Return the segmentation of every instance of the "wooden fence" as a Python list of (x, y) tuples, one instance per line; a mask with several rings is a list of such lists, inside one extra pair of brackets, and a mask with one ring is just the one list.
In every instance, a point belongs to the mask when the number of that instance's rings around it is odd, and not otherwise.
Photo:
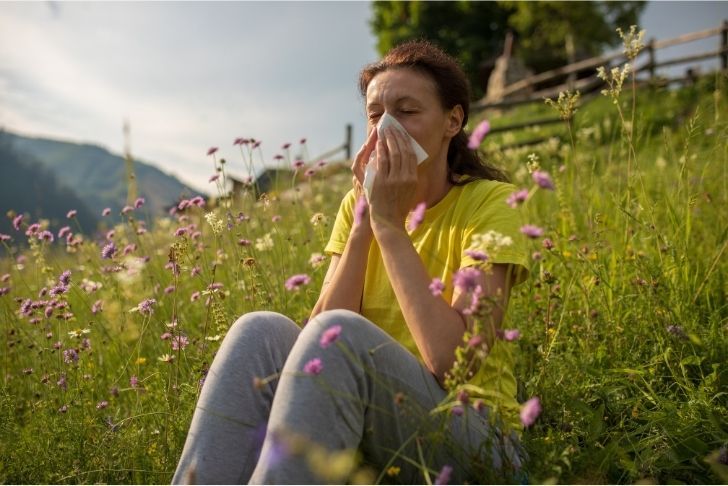
[[(623, 65), (628, 61), (622, 50), (594, 57), (527, 77), (505, 87), (502, 100), (494, 102), (487, 102), (483, 99), (471, 105), (471, 112), (475, 113), (488, 109), (505, 109), (519, 105), (542, 102), (544, 98), (551, 98), (557, 96), (559, 92), (567, 90), (585, 92), (594, 92), (603, 86), (604, 82), (596, 76), (596, 69), (602, 65), (609, 70), (613, 67)], [(674, 38), (660, 41), (651, 38), (635, 59), (634, 69), (636, 74), (648, 72), (650, 77), (646, 79), (638, 79), (640, 83), (657, 81), (656, 69), (663, 67), (691, 63), (718, 57), (721, 61), (721, 71), (728, 71), (728, 20), (724, 20), (721, 26), (701, 31), (685, 34)], [(657, 61), (657, 50), (718, 35), (720, 36), (719, 47), (715, 50), (661, 61)], [(539, 84), (557, 81), (565, 77), (567, 81), (557, 86), (535, 91)], [(497, 131), (505, 131), (523, 128), (522, 124), (506, 127), (498, 127)], [(524, 125), (529, 126), (547, 123), (553, 123), (555, 119), (542, 119), (537, 123), (531, 122)], [(589, 76), (576, 80), (572, 77), (591, 71)], [(668, 83), (685, 80), (687, 78), (666, 79)], [(526, 92), (530, 94), (518, 95)]]

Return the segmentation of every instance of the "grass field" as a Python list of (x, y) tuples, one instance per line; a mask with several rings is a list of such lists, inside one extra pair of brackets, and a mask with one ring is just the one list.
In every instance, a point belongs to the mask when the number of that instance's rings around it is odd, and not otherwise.
[[(626, 85), (616, 104), (606, 95), (580, 108), (570, 123), (548, 128), (556, 138), (535, 146), (499, 151), (496, 147), (524, 135), (488, 137), (483, 144), (493, 161), (508, 171), (517, 187), (533, 187), (528, 161), (551, 174), (556, 191), (535, 191), (525, 204), (529, 222), (545, 229), (544, 237), (532, 240), (532, 278), (514, 291), (505, 327), (519, 329), (518, 352), (519, 402), (538, 395), (544, 411), (523, 438), (530, 457), (528, 472), (531, 482), (590, 483), (685, 483), (728, 482), (728, 305), (728, 211), (728, 78), (715, 74), (678, 90), (644, 88), (633, 94)], [(0, 344), (2, 348), (0, 392), (0, 483), (169, 483), (180, 453), (202, 379), (227, 328), (238, 315), (257, 309), (277, 310), (302, 323), (315, 302), (328, 262), (321, 254), (341, 199), (352, 183), (345, 170), (314, 168), (317, 172), (292, 189), (269, 194), (257, 202), (248, 192), (227, 206), (193, 205), (145, 226), (139, 222), (145, 206), (104, 218), (106, 227), (94, 237), (42, 237), (43, 226), (26, 236), (32, 221), (24, 219), (0, 248)], [(295, 293), (285, 289), (285, 281), (294, 274), (308, 274), (312, 281)], [(527, 116), (517, 110), (492, 120), (494, 125)], [(241, 144), (242, 163), (250, 164), (255, 154)], [(72, 217), (69, 232), (79, 232)]]

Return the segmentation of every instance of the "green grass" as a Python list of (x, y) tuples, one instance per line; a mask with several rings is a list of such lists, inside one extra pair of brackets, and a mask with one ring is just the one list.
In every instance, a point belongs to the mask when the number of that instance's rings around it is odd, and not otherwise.
[[(528, 222), (544, 227), (555, 248), (547, 250), (535, 239), (531, 279), (514, 292), (505, 326), (522, 330), (518, 354), (519, 402), (538, 395), (544, 408), (538, 422), (523, 435), (530, 458), (528, 470), (531, 482), (589, 483), (674, 482), (697, 483), (727, 481), (713, 456), (728, 443), (728, 386), (727, 227), (728, 107), (725, 76), (712, 76), (681, 90), (645, 89), (636, 92), (634, 156), (614, 104), (602, 97), (580, 108), (572, 122), (573, 146), (566, 125), (550, 126), (547, 133), (561, 138), (523, 149), (496, 150), (509, 136), (488, 137), (484, 146), (493, 162), (508, 170), (517, 186), (532, 187), (526, 163), (532, 152), (555, 180), (556, 192), (537, 191), (527, 204)], [(0, 481), (7, 483), (168, 483), (179, 457), (203, 375), (230, 323), (242, 313), (264, 308), (282, 312), (302, 323), (315, 302), (327, 264), (313, 268), (308, 259), (324, 248), (341, 198), (351, 183), (344, 170), (317, 173), (312, 180), (258, 202), (244, 196), (228, 208), (193, 208), (180, 217), (160, 218), (142, 235), (134, 214), (110, 217), (118, 252), (112, 261), (99, 258), (104, 237), (88, 238), (70, 252), (58, 243), (18, 246), (26, 237), (18, 231), (1, 251), (0, 276), (7, 274), (8, 295), (0, 296)], [(64, 270), (72, 271), (70, 290), (58, 298), (68, 306), (47, 319), (38, 308), (35, 323), (18, 311), (23, 300), (49, 300), (38, 292), (53, 287)], [(308, 272), (313, 281), (300, 292), (287, 292), (283, 285), (287, 276)], [(526, 119), (546, 106), (519, 110), (493, 118), (493, 125)], [(179, 351), (159, 337), (166, 332), (188, 336), (190, 344)], [(131, 310), (149, 297), (158, 301), (151, 316)], [(620, 102), (627, 119), (631, 116), (632, 94), (625, 90)], [(62, 350), (79, 348), (78, 363), (65, 364)], [(217, 235), (204, 216), (213, 211), (223, 226)], [(179, 226), (190, 230), (184, 237), (172, 235)], [(94, 315), (90, 308), (100, 300), (104, 310)], [(137, 245), (125, 258), (121, 252), (127, 244)], [(79, 338), (68, 334), (75, 329), (90, 331)], [(169, 267), (170, 257), (180, 267), (178, 276)], [(314, 225), (310, 219), (318, 212), (326, 217)], [(91, 349), (83, 349), (81, 338), (90, 338)], [(270, 236), (270, 248), (255, 243)], [(150, 257), (142, 266), (131, 257)], [(221, 289), (209, 289), (213, 281), (224, 284)], [(170, 363), (158, 360), (166, 354), (174, 357)], [(130, 377), (138, 376), (139, 386), (131, 386)], [(57, 385), (64, 374), (67, 388)], [(88, 280), (102, 285), (96, 291)]]

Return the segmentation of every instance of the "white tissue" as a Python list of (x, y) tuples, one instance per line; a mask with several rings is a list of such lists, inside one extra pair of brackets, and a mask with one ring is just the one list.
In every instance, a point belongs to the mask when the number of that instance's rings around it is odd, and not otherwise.
[[(402, 131), (410, 140), (412, 148), (415, 153), (418, 165), (425, 161), (428, 157), (427, 153), (393, 116), (385, 112), (381, 118), (376, 128), (378, 137), (382, 137), (384, 129), (391, 125)], [(371, 192), (376, 173), (376, 169), (374, 161), (375, 156), (375, 152), (373, 151), (366, 166), (363, 185), (367, 199), (369, 201)]]

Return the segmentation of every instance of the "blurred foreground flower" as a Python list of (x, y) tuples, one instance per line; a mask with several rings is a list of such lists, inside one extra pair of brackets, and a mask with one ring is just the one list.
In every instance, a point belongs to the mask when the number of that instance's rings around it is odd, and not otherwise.
[(332, 326), (322, 333), (319, 343), (322, 348), (326, 349), (338, 339), (341, 333), (342, 327), (339, 325)]
[(530, 427), (536, 420), (541, 413), (542, 409), (539, 398), (537, 397), (533, 397), (523, 404), (521, 408), (520, 415), (521, 420), (522, 424), (526, 427)]
[(323, 364), (319, 358), (313, 358), (304, 365), (303, 372), (313, 375), (317, 375), (321, 373), (323, 369)]
[(473, 131), (469, 139), (468, 148), (472, 150), (476, 150), (480, 145), (487, 134), (490, 130), (490, 125), (488, 120), (483, 120), (485, 121), (480, 122)]
[(285, 284), (285, 288), (290, 291), (293, 290), (297, 290), (303, 285), (310, 283), (311, 279), (307, 274), (298, 274), (293, 276), (286, 280)]

